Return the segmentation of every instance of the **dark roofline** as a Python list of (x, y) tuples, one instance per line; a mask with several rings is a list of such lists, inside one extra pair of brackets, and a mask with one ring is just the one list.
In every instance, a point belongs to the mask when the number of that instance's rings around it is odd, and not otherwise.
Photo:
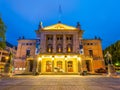
[(18, 41), (21, 40), (37, 40), (35, 39), (18, 39)]
[(82, 39), (85, 40), (100, 40), (101, 42), (101, 39)]
[(6, 46), (13, 48), (15, 46), (13, 45), (7, 41), (6, 42)]

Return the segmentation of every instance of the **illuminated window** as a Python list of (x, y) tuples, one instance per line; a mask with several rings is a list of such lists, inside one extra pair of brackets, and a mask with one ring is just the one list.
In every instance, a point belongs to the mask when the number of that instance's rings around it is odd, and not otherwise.
[(60, 44), (58, 45), (57, 46), (57, 52), (60, 53), (62, 52), (62, 45)]
[(52, 45), (50, 43), (47, 47), (47, 52), (51, 53), (52, 51)]
[(57, 61), (57, 67), (60, 69), (62, 69), (62, 61)]
[(22, 70), (22, 68), (19, 68), (19, 70)]
[(52, 65), (51, 61), (46, 61), (46, 72), (51, 72), (52, 70)]
[(72, 45), (70, 43), (67, 47), (67, 51), (68, 53), (72, 52)]
[(24, 71), (26, 68), (23, 68)]
[(73, 72), (73, 62), (72, 61), (68, 61), (68, 72)]

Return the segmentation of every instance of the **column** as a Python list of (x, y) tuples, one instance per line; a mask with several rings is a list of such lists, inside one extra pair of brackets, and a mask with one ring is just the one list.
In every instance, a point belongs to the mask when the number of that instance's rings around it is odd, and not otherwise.
[(73, 33), (73, 52), (76, 52), (76, 37)]
[(36, 57), (34, 61), (33, 59), (33, 68), (32, 72), (33, 70), (33, 75), (37, 74), (35, 73), (38, 72), (37, 69), (37, 61)]
[(38, 72), (41, 73), (41, 64), (42, 66), (41, 61), (40, 59), (38, 66)]
[(45, 53), (47, 49), (46, 46), (46, 34), (44, 34), (44, 42), (43, 40), (44, 44), (43, 43), (44, 49), (43, 47), (44, 51)]
[[(80, 60), (78, 59), (77, 58), (78, 62), (78, 73), (80, 73), (81, 69), (80, 65), (81, 66), (80, 64)], [(80, 58), (80, 57), (79, 56), (79, 58)]]
[(65, 72), (69, 71), (67, 70), (68, 68), (68, 62), (67, 64), (68, 60), (67, 56), (66, 55), (64, 61), (65, 59)]
[(56, 53), (56, 35), (53, 35), (53, 53)]
[(94, 66), (93, 61), (93, 59), (91, 59), (91, 63), (90, 64), (92, 73), (95, 73), (94, 68), (93, 64)]
[(47, 46), (45, 45), (44, 45), (46, 41), (44, 41), (45, 39), (44, 40), (45, 36), (44, 34), (45, 33), (41, 34), (41, 38), (39, 39), (41, 39), (41, 43), (39, 44), (41, 44), (40, 49), (41, 53), (44, 53), (44, 46)]
[(66, 35), (63, 35), (63, 53), (66, 53)]
[(52, 72), (54, 72), (54, 60), (52, 60)]

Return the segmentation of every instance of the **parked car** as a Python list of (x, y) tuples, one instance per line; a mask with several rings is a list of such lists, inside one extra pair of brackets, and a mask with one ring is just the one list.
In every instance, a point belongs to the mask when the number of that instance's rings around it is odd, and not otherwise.
[(107, 70), (102, 68), (98, 68), (100, 69), (96, 69), (95, 72), (98, 73), (107, 73)]

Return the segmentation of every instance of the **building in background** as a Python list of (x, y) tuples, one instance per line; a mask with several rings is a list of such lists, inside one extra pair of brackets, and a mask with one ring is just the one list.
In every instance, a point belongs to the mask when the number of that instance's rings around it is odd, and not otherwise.
[(17, 48), (8, 42), (6, 42), (6, 48), (4, 50), (0, 50), (0, 73), (3, 73), (4, 71), (4, 67), (6, 63), (9, 59), (9, 56), (10, 52), (11, 52), (13, 56), (13, 61), (14, 59), (16, 54)]
[[(36, 33), (37, 39), (32, 40), (26, 39), (19, 39), (18, 42), (18, 47), (16, 57), (16, 63), (18, 60), (18, 62), (15, 67), (15, 71), (16, 70), (26, 73), (30, 73), (37, 72), (41, 74), (78, 74), (83, 71), (87, 71), (93, 73), (94, 73), (95, 70), (100, 68), (104, 68), (104, 62), (103, 57), (101, 44), (101, 40), (96, 38), (94, 39), (84, 39), (82, 38), (83, 32), (80, 27), (80, 25), (78, 22), (76, 27), (69, 26), (61, 23), (62, 22), (58, 22), (57, 24), (46, 27), (43, 27), (42, 24), (40, 24), (39, 29), (35, 31)], [(19, 62), (25, 62), (20, 66)], [(36, 52), (37, 50), (37, 54)]]

